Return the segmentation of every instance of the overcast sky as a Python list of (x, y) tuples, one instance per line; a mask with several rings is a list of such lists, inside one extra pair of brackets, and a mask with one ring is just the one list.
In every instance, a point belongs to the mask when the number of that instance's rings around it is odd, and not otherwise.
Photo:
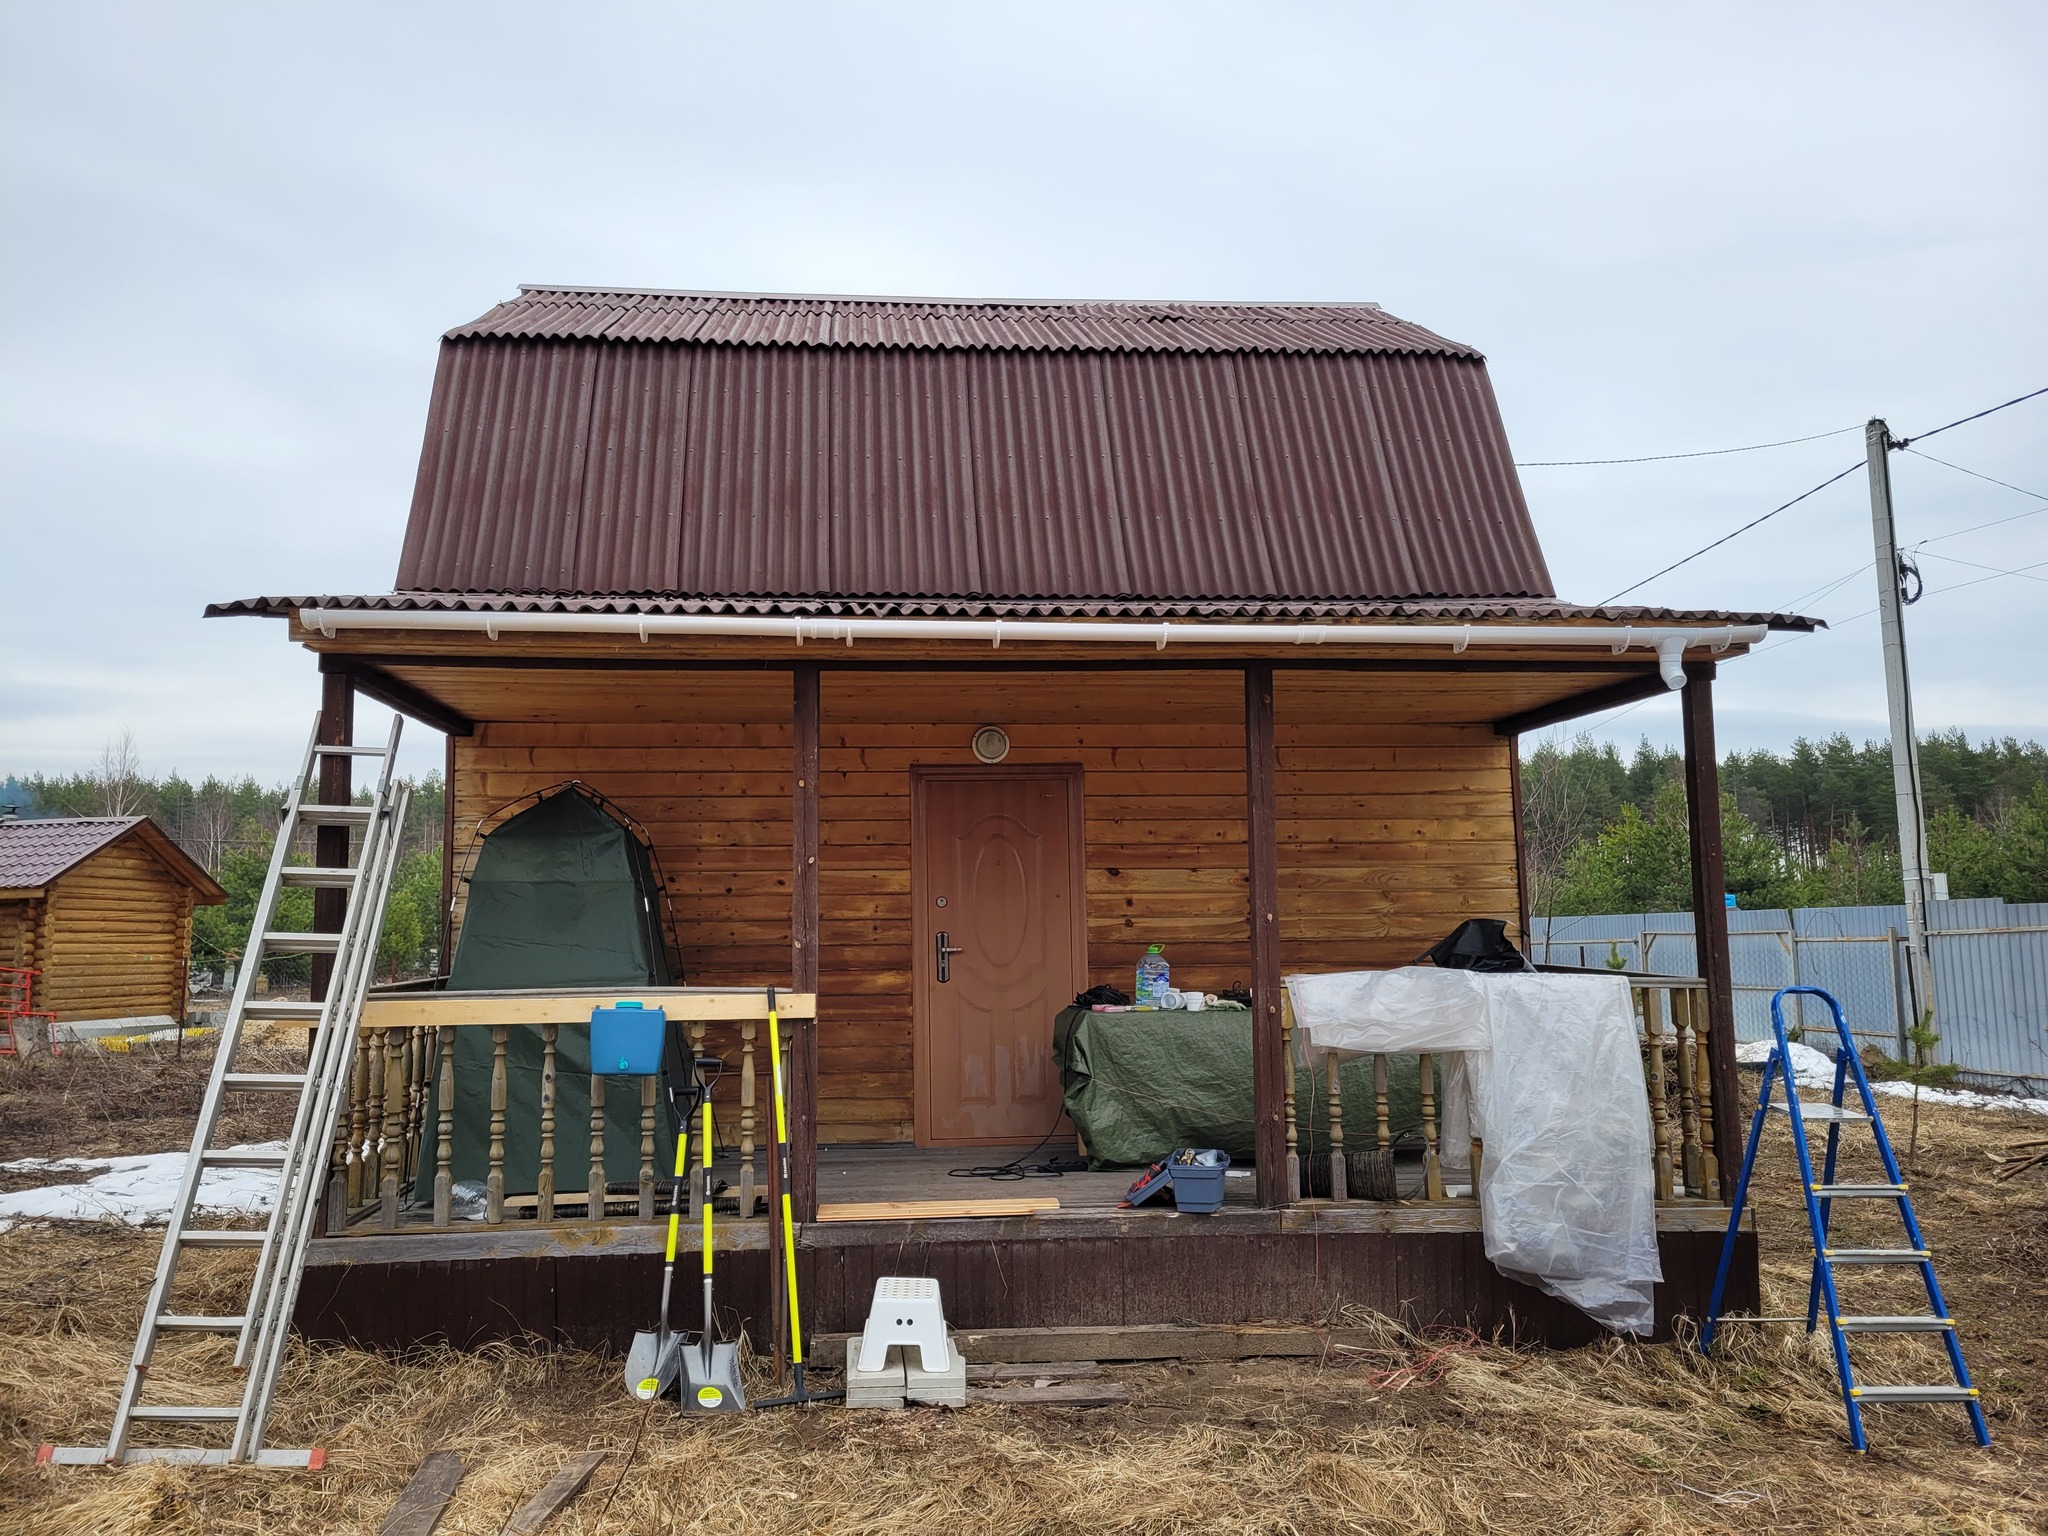
[[(313, 666), (272, 621), (200, 619), (204, 602), (262, 593), (387, 591), (395, 569), (439, 333), (536, 280), (694, 288), (986, 296), (1366, 300), (1484, 350), (1521, 460), (1663, 455), (1855, 428), (1791, 448), (1629, 467), (1527, 468), (1523, 478), (1561, 595), (1599, 601), (1859, 459), (1867, 416), (1914, 434), (2048, 383), (2048, 16), (2040, 4), (1616, 6), (1056, 4), (214, 6), (3, 5), (4, 313), (0, 318), (0, 772), (84, 770), (111, 733), (132, 726), (149, 771), (289, 773), (317, 700)], [(1867, 506), (1861, 473), (1635, 594), (1646, 602), (1743, 609), (1801, 604), (1839, 627), (1732, 664), (1720, 692), (1724, 746), (1786, 746), (1799, 733), (1885, 734)], [(2048, 569), (1969, 582), (2048, 559), (2048, 514), (1947, 538), (2048, 504), (1906, 453), (1893, 459), (1902, 540), (1927, 540), (1926, 599), (1908, 615), (1921, 725), (2048, 739)], [(1923, 445), (1969, 470), (2048, 494), (2048, 396)], [(1596, 734), (1675, 740), (1677, 712), (1662, 700), (1594, 723)], [(438, 738), (418, 728), (413, 767), (438, 763)]]

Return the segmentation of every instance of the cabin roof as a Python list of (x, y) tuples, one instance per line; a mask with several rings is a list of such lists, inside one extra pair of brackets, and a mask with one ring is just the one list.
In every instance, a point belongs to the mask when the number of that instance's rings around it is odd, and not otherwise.
[(193, 888), (201, 905), (224, 903), (227, 892), (148, 817), (109, 817), (105, 818), (51, 818), (0, 822), (0, 888), (13, 890), (34, 889), (48, 885), (112, 844), (131, 836), (141, 842), (173, 876)]
[(406, 538), (393, 587), (400, 592), (784, 602), (812, 611), (843, 602), (879, 612), (1155, 612), (1163, 605), (1217, 604), (1250, 617), (1310, 604), (1329, 614), (1459, 599), (1541, 602), (1555, 597), (1480, 353), (1367, 304), (1243, 304), (887, 299), (532, 287), (444, 337)]

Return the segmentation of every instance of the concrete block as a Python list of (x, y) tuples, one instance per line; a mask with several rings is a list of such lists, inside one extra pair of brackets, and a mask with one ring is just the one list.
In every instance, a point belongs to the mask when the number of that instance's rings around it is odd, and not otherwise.
[[(966, 1363), (959, 1344), (948, 1337), (949, 1362), (945, 1369), (934, 1371), (924, 1370), (920, 1352), (911, 1352), (905, 1362), (905, 1400), (909, 1403), (960, 1408), (966, 1406)], [(892, 1359), (898, 1351), (891, 1350)]]
[(845, 1379), (847, 1408), (901, 1409), (905, 1403), (906, 1369), (901, 1348), (892, 1348), (887, 1353), (885, 1363), (877, 1370), (862, 1370), (860, 1362), (862, 1340), (860, 1334), (848, 1338)]

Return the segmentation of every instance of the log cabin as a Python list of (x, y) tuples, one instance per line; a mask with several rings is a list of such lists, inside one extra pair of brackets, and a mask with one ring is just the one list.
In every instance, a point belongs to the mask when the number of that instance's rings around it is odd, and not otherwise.
[(182, 1021), (186, 1016), (193, 908), (226, 902), (226, 891), (148, 817), (0, 820), (0, 967), (36, 972), (32, 1011), (51, 1014), (57, 1026), (118, 1019)]
[[(672, 1012), (727, 1069), (717, 1091), (739, 1206), (721, 1298), (765, 1342), (780, 1305), (776, 1226), (752, 1214), (764, 1183), (763, 988), (782, 988), (804, 1315), (819, 1330), (858, 1327), (877, 1274), (935, 1274), (955, 1325), (981, 1329), (1299, 1320), (1343, 1303), (1565, 1343), (1597, 1334), (1590, 1321), (1487, 1264), (1476, 1201), (1440, 1176), (1430, 1059), (1420, 1061), (1418, 1151), (1391, 1145), (1387, 1060), (1349, 1107), (1350, 1144), (1408, 1162), (1394, 1199), (1350, 1197), (1343, 1093), (1301, 1078), (1282, 975), (1403, 965), (1470, 916), (1526, 928), (1516, 749), (1520, 733), (1670, 690), (1682, 698), (1700, 977), (1638, 979), (1645, 1094), (1655, 1120), (1662, 1329), (1703, 1309), (1725, 1223), (1737, 1105), (1711, 698), (1717, 671), (1799, 616), (1573, 605), (1555, 594), (1480, 352), (1367, 304), (1044, 303), (530, 288), (443, 337), (407, 533), (391, 593), (256, 597), (208, 611), (277, 618), (320, 669), (322, 740), (347, 744), (358, 694), (447, 734), (448, 943), (459, 951), (466, 860), (507, 807), (569, 780), (593, 789), (645, 831), (674, 923)], [(306, 1333), (385, 1345), (523, 1334), (614, 1347), (648, 1319), (659, 1256), (650, 1088), (638, 1187), (592, 1197), (605, 1172), (544, 1168), (540, 1194), (455, 1216), (444, 1172), (433, 1200), (402, 1200), (430, 1120), (448, 1137), (453, 1036), (485, 1025), (498, 1042), (491, 1103), (503, 1123), (507, 1029), (538, 1025), (552, 1074), (568, 999), (373, 997), (324, 1236), (314, 1244), (297, 1317)], [(1253, 1157), (1214, 1216), (1117, 1207), (1129, 1170), (988, 1185), (947, 1176), (1072, 1148), (1052, 1046), (1055, 1015), (1088, 986), (1120, 985), (1156, 943), (1178, 988), (1251, 998), (1198, 1024), (1242, 1047), (1241, 1113)], [(876, 1203), (1022, 1190), (1059, 1208), (999, 1218), (881, 1219)], [(1755, 1297), (1753, 1236), (1730, 1294)], [(1105, 1030), (1167, 1016), (1098, 1015)]]

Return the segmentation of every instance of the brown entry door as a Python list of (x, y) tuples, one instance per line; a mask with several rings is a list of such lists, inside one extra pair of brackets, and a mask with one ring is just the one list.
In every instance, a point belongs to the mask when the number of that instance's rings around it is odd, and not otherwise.
[(924, 771), (914, 781), (913, 814), (917, 1134), (920, 1144), (1033, 1142), (1055, 1128), (1061, 1111), (1060, 1084), (1051, 1057), (1053, 1018), (1086, 983), (1079, 768), (1044, 768)]

